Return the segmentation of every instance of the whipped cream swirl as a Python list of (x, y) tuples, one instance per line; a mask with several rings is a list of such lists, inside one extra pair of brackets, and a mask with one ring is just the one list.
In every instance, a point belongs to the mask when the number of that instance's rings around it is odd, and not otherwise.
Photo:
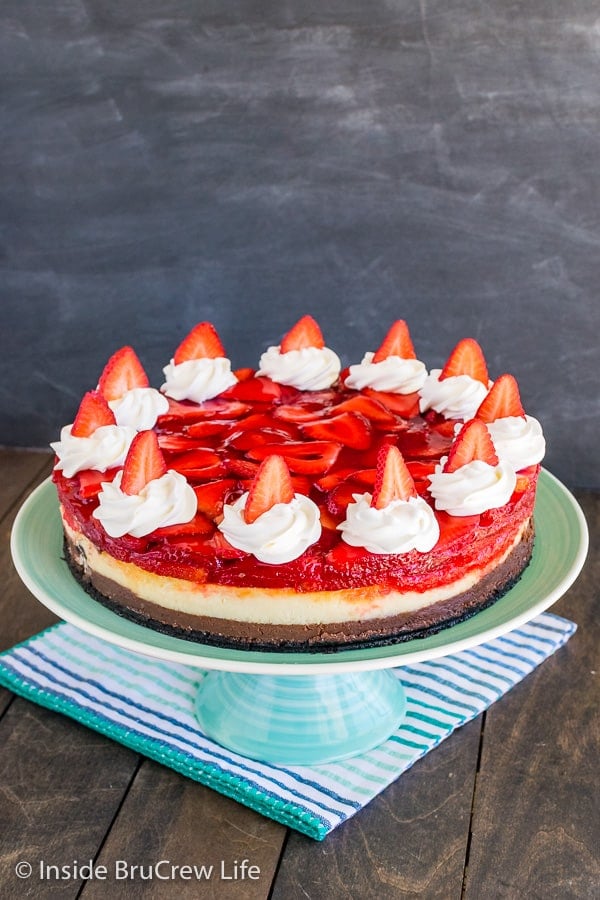
[(432, 509), (422, 497), (414, 497), (407, 500), (395, 500), (382, 509), (371, 507), (372, 494), (368, 493), (353, 495), (354, 499), (347, 507), (346, 519), (338, 527), (345, 542), (353, 546), (363, 547), (372, 553), (381, 554), (402, 554), (414, 549), (423, 553), (430, 551), (439, 539), (439, 525)]
[(136, 388), (126, 391), (119, 399), (108, 401), (109, 406), (113, 412), (118, 425), (127, 425), (139, 431), (152, 429), (156, 423), (158, 416), (167, 412), (169, 408), (168, 399), (155, 388)]
[(430, 493), (434, 497), (436, 509), (445, 511), (454, 516), (467, 516), (479, 514), (506, 505), (516, 486), (516, 475), (512, 466), (506, 461), (501, 459), (497, 465), (493, 466), (481, 460), (474, 460), (451, 473), (442, 471), (448, 457), (442, 457), (433, 474), (428, 476), (430, 483)]
[(487, 428), (491, 436), (498, 456), (508, 462), (516, 471), (541, 462), (545, 454), (545, 441), (541, 425), (538, 420), (530, 416), (523, 417), (508, 417), (500, 418), (491, 423), (487, 423)]
[(289, 503), (277, 503), (251, 523), (245, 523), (244, 510), (248, 496), (247, 491), (233, 504), (225, 505), (223, 509), (223, 519), (218, 527), (232, 546), (253, 555), (261, 562), (273, 564), (281, 564), (289, 562), (301, 556), (307, 548), (318, 540), (321, 534), (320, 513), (316, 504), (303, 494), (296, 494)]
[(261, 355), (257, 375), (269, 377), (273, 381), (280, 384), (292, 386), (300, 390), (310, 391), (327, 389), (335, 383), (341, 370), (341, 363), (339, 357), (329, 348), (308, 347), (281, 353), (279, 346), (271, 346)]
[(132, 441), (136, 434), (136, 430), (128, 425), (106, 425), (98, 427), (91, 436), (81, 437), (71, 435), (72, 423), (61, 428), (60, 441), (49, 443), (59, 459), (54, 468), (62, 471), (66, 478), (70, 478), (80, 471), (87, 469), (93, 469), (104, 472), (111, 468), (122, 466)]
[(142, 537), (161, 527), (187, 523), (195, 516), (197, 508), (197, 498), (193, 489), (181, 474), (173, 470), (168, 470), (164, 475), (151, 481), (136, 495), (125, 494), (121, 489), (122, 472), (118, 472), (112, 482), (102, 484), (102, 489), (98, 497), (99, 505), (93, 513), (94, 518), (98, 519), (109, 536), (118, 538), (128, 533), (135, 537)]
[(189, 400), (199, 403), (213, 398), (238, 382), (231, 369), (230, 359), (223, 357), (188, 360), (178, 364), (171, 360), (169, 364), (162, 369), (166, 380), (161, 387), (162, 392), (178, 401)]
[(345, 385), (351, 389), (360, 390), (368, 387), (380, 391), (407, 394), (418, 391), (424, 385), (427, 375), (427, 371), (423, 362), (415, 359), (405, 359), (398, 356), (390, 356), (377, 363), (372, 363), (374, 352), (367, 352), (360, 363), (349, 366), (349, 374), (345, 380)]
[(425, 412), (430, 408), (450, 419), (462, 419), (467, 420), (474, 417), (477, 410), (487, 394), (491, 384), (486, 388), (481, 382), (466, 375), (450, 376), (440, 381), (441, 369), (432, 369), (420, 390), (420, 411)]

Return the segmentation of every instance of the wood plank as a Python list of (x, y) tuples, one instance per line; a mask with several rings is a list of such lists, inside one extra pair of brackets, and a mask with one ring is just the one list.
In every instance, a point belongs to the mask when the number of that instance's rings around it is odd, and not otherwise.
[(275, 882), (272, 900), (279, 900), (307, 896), (314, 900), (336, 897), (355, 897), (364, 900), (400, 900), (417, 896), (447, 900), (459, 900), (462, 888), (464, 864), (468, 841), (472, 795), (479, 748), (481, 721), (480, 717), (460, 729), (420, 761), (360, 812), (333, 832), (320, 845), (292, 831)]
[[(17, 697), (0, 724), (0, 781), (3, 793), (3, 828), (0, 837), (0, 883), (5, 897), (35, 896), (39, 900), (49, 897), (59, 897), (63, 900), (77, 896), (83, 881), (79, 878), (61, 881), (40, 879), (40, 862), (60, 866), (93, 859), (116, 813), (140, 758), (134, 753), (60, 715)], [(30, 880), (20, 882), (15, 873), (15, 864), (22, 859), (32, 864), (34, 870)]]
[[(128, 868), (134, 865), (143, 866), (147, 875), (161, 859), (175, 866), (214, 866), (209, 878), (200, 880), (177, 877), (164, 881), (155, 878), (150, 882), (141, 878), (139, 870), (126, 878), (111, 881), (111, 897), (127, 899), (175, 896), (175, 887), (178, 898), (226, 898), (233, 900), (267, 900), (286, 832), (285, 828), (245, 807), (152, 761), (144, 760), (98, 860), (111, 874), (116, 872), (117, 861), (124, 860)], [(259, 869), (258, 878), (234, 879), (235, 862), (245, 860)], [(105, 887), (99, 882), (90, 882), (83, 891), (84, 900), (106, 897)], [(163, 865), (159, 872), (170, 877), (170, 869)]]
[[(552, 610), (577, 622), (579, 629), (566, 645), (488, 712), (474, 807), (473, 834), (467, 872), (465, 897), (475, 900), (522, 897), (597, 898), (600, 882), (600, 856), (598, 852), (600, 817), (597, 798), (600, 739), (598, 651), (600, 630), (595, 599), (600, 578), (600, 559), (592, 552), (578, 581)], [(590, 527), (592, 545), (597, 547), (600, 534), (600, 497), (589, 494), (579, 495)]]
[[(37, 609), (40, 605), (23, 586), (14, 569), (10, 556), (10, 532), (16, 511), (29, 492), (51, 472), (52, 454), (43, 452), (0, 448), (0, 570), (3, 574), (3, 591), (0, 597), (0, 613), (2, 624), (0, 631), (0, 649), (6, 649), (22, 637), (27, 637), (36, 630), (34, 622), (30, 632), (22, 617), (26, 619), (34, 609), (43, 627), (55, 619), (51, 614)], [(0, 687), (0, 717), (12, 700), (12, 693)]]
[(0, 619), (2, 626), (0, 633), (0, 650), (5, 650), (57, 621), (57, 617), (43, 606), (24, 586), (13, 565), (10, 552), (10, 533), (18, 508), (34, 487), (46, 478), (51, 469), (52, 455), (22, 451), (2, 451), (0, 456), (7, 465), (9, 476), (2, 479), (3, 487), (4, 515), (0, 523), (0, 570), (3, 574), (3, 589), (0, 595)]
[(17, 502), (34, 479), (43, 472), (49, 474), (52, 458), (52, 454), (45, 452), (18, 450), (0, 447), (0, 517), (4, 516), (11, 506)]

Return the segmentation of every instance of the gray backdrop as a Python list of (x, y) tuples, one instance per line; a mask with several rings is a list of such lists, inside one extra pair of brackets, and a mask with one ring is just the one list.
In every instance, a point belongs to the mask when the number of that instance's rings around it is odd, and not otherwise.
[(597, 0), (488, 0), (361, 0), (207, 0), (52, 0), (5, 0), (0, 7), (0, 243), (2, 326), (0, 397), (0, 443), (44, 447), (72, 417), (84, 390), (93, 387), (109, 354), (123, 343), (133, 343), (156, 386), (175, 346), (195, 321), (213, 320), (235, 365), (255, 365), (261, 352), (306, 311), (317, 317), (330, 344), (348, 364), (377, 345), (393, 318), (407, 318), (419, 356), (431, 367), (441, 364), (459, 337), (475, 336), (484, 348), (492, 376), (511, 370), (519, 380), (526, 409), (543, 421), (548, 441), (546, 465), (569, 485), (598, 487), (600, 224), (600, 20)]

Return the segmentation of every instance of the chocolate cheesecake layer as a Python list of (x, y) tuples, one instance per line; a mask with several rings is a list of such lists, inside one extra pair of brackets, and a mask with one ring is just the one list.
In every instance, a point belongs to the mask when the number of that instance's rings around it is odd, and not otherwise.
[(304, 651), (321, 652), (353, 647), (381, 646), (430, 635), (468, 618), (498, 600), (519, 578), (531, 559), (534, 539), (534, 526), (531, 518), (519, 543), (495, 569), (484, 576), (470, 589), (449, 598), (414, 611), (388, 617), (328, 624), (285, 625), (254, 623), (194, 615), (165, 608), (139, 597), (113, 580), (94, 572), (87, 563), (82, 549), (66, 536), (64, 544), (65, 558), (73, 574), (87, 593), (119, 615), (163, 633), (201, 643), (229, 648), (277, 651)]

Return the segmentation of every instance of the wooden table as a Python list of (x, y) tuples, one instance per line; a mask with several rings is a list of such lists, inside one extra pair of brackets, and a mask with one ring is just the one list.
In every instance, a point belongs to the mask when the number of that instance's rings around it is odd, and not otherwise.
[[(474, 898), (599, 898), (600, 882), (598, 795), (599, 621), (597, 595), (600, 574), (593, 548), (599, 532), (600, 496), (582, 491), (577, 494), (590, 525), (592, 548), (583, 572), (569, 592), (553, 609), (580, 626), (568, 644), (484, 714), (454, 734), (358, 814), (318, 844), (63, 717), (1, 690), (0, 695), (0, 741), (2, 774), (0, 860), (0, 894), (1, 898), (141, 897), (248, 898), (282, 900), (297, 898)], [(1, 600), (2, 650), (55, 622), (55, 617), (28, 593), (12, 567), (8, 543), (12, 519), (24, 498), (51, 470), (48, 454), (0, 449), (1, 570), (4, 588)], [(179, 866), (215, 862), (230, 877), (242, 859), (261, 870), (258, 879), (214, 877), (207, 881), (141, 879), (142, 872), (162, 859)], [(39, 864), (81, 866), (90, 861), (107, 867), (110, 880), (39, 880)], [(144, 867), (137, 877), (120, 880), (114, 878), (116, 860)], [(35, 871), (29, 879), (17, 879), (14, 866), (22, 860), (31, 862)]]

